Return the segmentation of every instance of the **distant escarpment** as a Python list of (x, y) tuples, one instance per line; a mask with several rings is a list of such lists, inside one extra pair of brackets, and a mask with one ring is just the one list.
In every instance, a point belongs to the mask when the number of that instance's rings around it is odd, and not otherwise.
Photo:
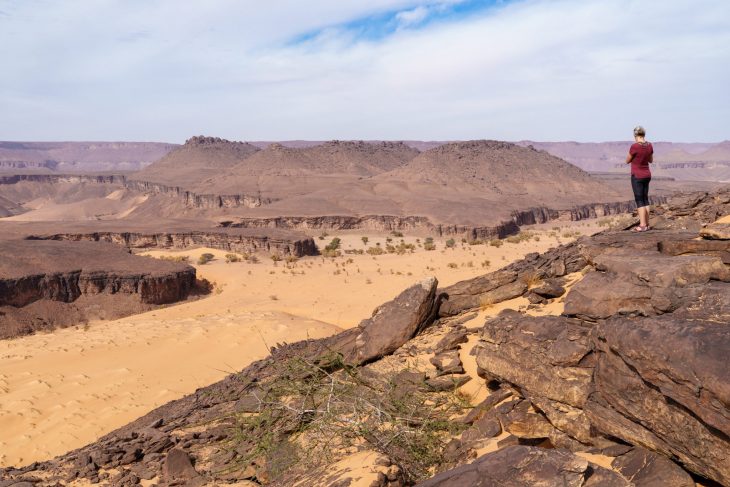
[(200, 194), (178, 187), (149, 181), (131, 180), (122, 175), (66, 175), (44, 174), (24, 174), (18, 175), (0, 176), (0, 185), (10, 185), (25, 182), (44, 184), (108, 184), (144, 193), (159, 194), (175, 198), (188, 208), (195, 209), (213, 209), (243, 207), (253, 208), (272, 203), (274, 200), (256, 195), (238, 194), (221, 195), (217, 194)]
[(26, 237), (32, 240), (38, 240), (107, 242), (125, 246), (130, 249), (181, 249), (197, 247), (206, 247), (241, 253), (267, 252), (299, 257), (318, 254), (317, 248), (312, 237), (284, 232), (249, 232), (242, 229), (212, 229), (210, 230), (169, 230), (164, 232), (136, 231), (102, 231), (90, 232), (80, 231), (33, 235)]
[(73, 243), (19, 240), (0, 241), (0, 338), (6, 338), (47, 328), (77, 324), (92, 318), (116, 318), (186, 299), (195, 286), (196, 272), (193, 267), (183, 264), (161, 261), (135, 256), (119, 246), (88, 242)]
[[(240, 228), (270, 228), (308, 230), (348, 230), (361, 229), (377, 231), (415, 231), (424, 230), (434, 235), (443, 236), (466, 236), (474, 239), (501, 238), (518, 233), (521, 226), (544, 223), (554, 220), (565, 221), (576, 221), (631, 212), (636, 209), (635, 202), (631, 201), (580, 205), (567, 209), (557, 210), (544, 207), (539, 207), (513, 212), (511, 219), (491, 225), (476, 225), (444, 224), (434, 223), (428, 217), (417, 216), (373, 215), (357, 216), (339, 215), (317, 216), (244, 217), (220, 221), (221, 227)], [(664, 196), (652, 197), (652, 204), (662, 204), (667, 200)]]

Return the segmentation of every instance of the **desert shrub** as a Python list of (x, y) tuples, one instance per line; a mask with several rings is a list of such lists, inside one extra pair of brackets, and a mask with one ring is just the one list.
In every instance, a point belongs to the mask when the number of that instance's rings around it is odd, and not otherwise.
[(369, 238), (366, 236), (362, 236), (361, 239), (364, 245), (367, 245), (368, 241), (369, 243)]
[(255, 264), (259, 263), (259, 259), (256, 255), (252, 255), (246, 260), (250, 263)]
[(277, 262), (281, 261), (282, 259), (281, 255), (277, 253), (275, 253), (270, 255), (271, 260), (276, 263)]
[(501, 247), (503, 245), (503, 241), (499, 239), (493, 239), (489, 241), (489, 245), (497, 248)]
[(391, 232), (392, 236), (400, 238), (404, 237), (404, 234), (402, 232), (398, 231), (395, 231)]
[(473, 240), (469, 240), (468, 243), (471, 246), (480, 245), (484, 244), (484, 241), (477, 239)]
[(535, 271), (533, 272), (529, 272), (522, 276), (522, 279), (525, 283), (530, 289), (539, 286), (543, 281), (543, 276), (539, 272)]
[(289, 263), (295, 263), (299, 260), (296, 256), (292, 255), (288, 255), (286, 258), (286, 262)]
[(174, 262), (181, 263), (185, 263), (189, 262), (189, 256), (181, 255), (183, 256), (163, 256), (165, 255), (157, 257), (160, 260)]
[(465, 266), (468, 267), (474, 267), (473, 261), (470, 261), (466, 262)]
[(452, 248), (454, 247), (456, 243), (454, 239), (453, 238), (446, 240), (445, 244), (447, 248)]
[(226, 261), (226, 263), (230, 263), (239, 262), (242, 260), (240, 256), (234, 253), (229, 253), (225, 255)]
[(431, 242), (431, 243), (426, 242), (426, 243), (423, 244), (423, 248), (427, 251), (432, 251), (436, 250), (436, 248), (435, 244)]
[(390, 243), (394, 240), (390, 237), (387, 237), (386, 240), (387, 243)]
[(482, 260), (481, 267), (484, 268), (488, 268), (490, 265), (491, 264), (489, 260), (484, 260), (483, 262)]
[(458, 268), (458, 264), (452, 262), (447, 264), (447, 267), (454, 269)]
[(375, 247), (371, 247), (367, 249), (367, 253), (370, 255), (381, 255), (385, 253), (385, 252), (381, 247), (377, 246)]
[(467, 403), (457, 392), (430, 393), (408, 380), (408, 370), (378, 374), (360, 374), (358, 369), (343, 363), (341, 354), (329, 353), (313, 360), (297, 356), (273, 363), (271, 376), (263, 383), (257, 385), (258, 411), (232, 413), (228, 447), (237, 454), (236, 469), (243, 471), (264, 459), (271, 481), (286, 473), (290, 476), (336, 461), (343, 457), (343, 451), (353, 447), (363, 447), (377, 451), (388, 457), (399, 467), (408, 486), (431, 476), (445, 462), (444, 455), (446, 446), (453, 436), (460, 434), (467, 426), (451, 418), (462, 413)]
[(214, 259), (214, 255), (210, 253), (203, 253), (198, 259), (197, 263), (199, 264), (197, 265), (205, 265)]

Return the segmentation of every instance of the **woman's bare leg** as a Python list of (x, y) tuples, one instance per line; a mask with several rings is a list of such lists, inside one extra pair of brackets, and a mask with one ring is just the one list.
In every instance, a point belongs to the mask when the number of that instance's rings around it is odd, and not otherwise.
[(646, 207), (642, 207), (638, 208), (638, 214), (640, 221), (640, 226), (643, 227), (648, 227), (648, 222), (649, 208), (648, 206)]

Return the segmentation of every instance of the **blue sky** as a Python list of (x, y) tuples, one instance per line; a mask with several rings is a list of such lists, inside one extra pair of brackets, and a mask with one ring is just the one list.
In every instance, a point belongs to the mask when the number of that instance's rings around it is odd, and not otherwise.
[(239, 140), (328, 139), (414, 139), (433, 140), (477, 138), (592, 141), (626, 140), (637, 123), (645, 125), (652, 140), (715, 141), (729, 139), (730, 101), (730, 3), (725, 0), (526, 0), (504, 1), (452, 0), (279, 0), (265, 3), (257, 0), (0, 0), (0, 140), (148, 140), (180, 142), (194, 134), (209, 134)]

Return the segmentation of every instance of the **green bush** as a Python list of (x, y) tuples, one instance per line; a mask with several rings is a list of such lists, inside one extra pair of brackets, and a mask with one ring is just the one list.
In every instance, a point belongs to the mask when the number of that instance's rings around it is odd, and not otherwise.
[(214, 255), (210, 253), (203, 253), (198, 259), (198, 264), (201, 265), (205, 265), (214, 259)]

